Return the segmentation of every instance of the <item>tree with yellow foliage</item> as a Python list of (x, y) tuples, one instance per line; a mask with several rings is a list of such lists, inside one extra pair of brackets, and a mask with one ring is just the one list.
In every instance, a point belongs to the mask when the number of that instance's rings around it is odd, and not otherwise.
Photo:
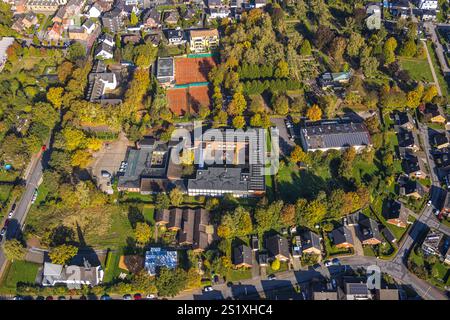
[(71, 161), (71, 165), (74, 167), (78, 167), (81, 169), (83, 169), (87, 167), (91, 160), (91, 155), (88, 151), (84, 150), (77, 150), (72, 156)]
[(48, 91), (46, 97), (49, 102), (57, 109), (61, 108), (62, 104), (62, 98), (64, 91), (65, 90), (61, 87), (51, 87)]
[(315, 104), (307, 110), (307, 114), (306, 115), (309, 119), (313, 121), (317, 121), (321, 119), (322, 117), (322, 111), (318, 105), (316, 104)]
[(425, 91), (422, 98), (422, 102), (426, 103), (430, 103), (433, 99), (434, 97), (438, 95), (438, 91), (436, 86), (435, 85), (431, 85), (433, 86), (428, 87)]

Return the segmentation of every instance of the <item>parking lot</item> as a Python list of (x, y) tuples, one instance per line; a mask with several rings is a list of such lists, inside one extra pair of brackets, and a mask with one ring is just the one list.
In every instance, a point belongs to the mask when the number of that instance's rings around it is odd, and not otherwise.
[(119, 169), (122, 161), (124, 160), (126, 155), (127, 149), (130, 145), (130, 143), (123, 133), (121, 133), (116, 141), (112, 142), (104, 143), (102, 149), (94, 154), (94, 161), (90, 169), (92, 177), (96, 180), (99, 187), (103, 192), (111, 193), (112, 189), (108, 182), (110, 182), (110, 177), (103, 177), (101, 173), (105, 171), (114, 176)]
[(290, 139), (290, 135), (286, 126), (285, 122), (285, 118), (274, 118), (270, 121), (278, 128), (279, 132), (279, 139), (280, 149), (281, 155), (285, 156), (289, 156), (292, 150), (295, 146), (295, 142), (291, 140)]

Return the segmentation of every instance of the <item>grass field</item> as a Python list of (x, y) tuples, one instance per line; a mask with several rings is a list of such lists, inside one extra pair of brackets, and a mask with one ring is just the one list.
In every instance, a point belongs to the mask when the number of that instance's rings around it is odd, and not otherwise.
[(445, 78), (444, 77), (435, 53), (434, 49), (433, 49), (431, 41), (427, 41), (427, 46), (436, 74), (442, 93), (445, 97), (449, 95), (449, 85)]
[(422, 59), (408, 58), (400, 57), (399, 60), (402, 69), (407, 71), (412, 79), (417, 81), (421, 81), (430, 83), (434, 82), (433, 78), (427, 59)]
[(111, 282), (111, 281), (119, 276), (121, 272), (126, 272), (125, 270), (123, 271), (119, 268), (119, 263), (120, 257), (123, 253), (119, 250), (115, 251), (110, 251), (107, 256), (104, 268), (105, 272), (104, 279), (102, 280), (106, 283)]
[(3, 282), (0, 287), (0, 291), (6, 293), (14, 294), (16, 291), (16, 286), (18, 282), (33, 283), (35, 282), (36, 276), (40, 265), (38, 264), (22, 261), (14, 261), (8, 270)]

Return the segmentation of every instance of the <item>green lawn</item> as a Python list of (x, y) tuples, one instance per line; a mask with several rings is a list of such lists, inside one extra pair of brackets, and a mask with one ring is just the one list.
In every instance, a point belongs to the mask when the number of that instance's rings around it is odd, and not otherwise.
[(6, 275), (2, 284), (1, 283), (0, 291), (6, 293), (14, 294), (16, 291), (16, 286), (18, 282), (34, 283), (37, 275), (38, 270), (41, 265), (33, 263), (22, 261), (14, 261), (11, 265)]
[(431, 41), (427, 41), (427, 46), (436, 74), (440, 86), (442, 91), (443, 96), (448, 96), (449, 94), (449, 87), (448, 83), (444, 77), (440, 67), (439, 61), (438, 61), (434, 50)]
[(295, 202), (299, 197), (312, 198), (320, 191), (326, 188), (326, 179), (330, 177), (328, 168), (320, 168), (316, 170), (310, 170), (300, 169), (295, 165), (291, 164), (287, 164), (280, 168), (277, 177), (277, 188), (278, 186), (277, 194), (284, 200), (288, 202)]
[(148, 205), (144, 205), (143, 210), (142, 212), (145, 219), (147, 221), (152, 225), (154, 225), (155, 224), (154, 213), (155, 208), (152, 206)]
[(251, 269), (229, 269), (227, 272), (226, 277), (227, 281), (238, 281), (252, 278), (252, 276)]
[(433, 78), (427, 59), (420, 59), (400, 57), (399, 60), (402, 69), (407, 71), (411, 78), (417, 81), (421, 81), (430, 83), (434, 82)]
[(121, 272), (123, 272), (128, 273), (128, 272), (119, 268), (119, 263), (120, 257), (122, 254), (121, 250), (119, 250), (112, 252), (113, 251), (108, 252), (104, 268), (105, 272), (103, 281), (106, 283), (111, 282), (111, 281), (119, 276)]

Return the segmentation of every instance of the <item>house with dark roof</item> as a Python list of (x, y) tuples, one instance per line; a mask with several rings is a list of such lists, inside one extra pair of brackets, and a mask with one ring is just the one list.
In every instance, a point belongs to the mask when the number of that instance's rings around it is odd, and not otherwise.
[(271, 258), (277, 259), (280, 261), (290, 261), (289, 244), (287, 239), (279, 235), (275, 235), (275, 236), (268, 237), (266, 240), (266, 248), (268, 251)]
[(399, 192), (400, 196), (407, 197), (411, 197), (417, 200), (418, 199), (422, 198), (427, 194), (428, 190), (428, 189), (419, 182), (416, 180), (412, 180), (408, 177), (402, 176), (398, 179), (399, 188)]
[(338, 248), (353, 248), (354, 244), (354, 242), (352, 234), (350, 230), (347, 226), (341, 226), (331, 231), (328, 235), (328, 236), (333, 244), (334, 245)]
[(415, 136), (413, 132), (407, 129), (402, 128), (404, 127), (400, 127), (396, 130), (397, 134), (398, 144), (399, 148), (403, 148), (408, 149), (414, 152), (417, 152), (420, 148)]
[(156, 8), (152, 8), (148, 10), (143, 14), (143, 19), (144, 27), (149, 28), (156, 29), (154, 28), (159, 28), (162, 26), (161, 21), (161, 14)]
[(173, 11), (167, 12), (165, 12), (165, 15), (164, 22), (169, 25), (176, 25), (180, 17), (178, 11), (174, 10)]
[(433, 135), (432, 139), (432, 143), (435, 148), (440, 149), (448, 148), (450, 144), (448, 139), (445, 133), (437, 133)]
[(338, 88), (342, 87), (343, 84), (347, 84), (350, 81), (352, 74), (351, 72), (343, 72), (333, 73), (327, 72), (323, 74), (322, 74), (319, 79), (319, 83), (322, 88), (323, 89), (334, 88)]
[(446, 249), (444, 245), (446, 241), (445, 240), (445, 234), (437, 230), (432, 230), (430, 229), (427, 234), (421, 246), (421, 248), (425, 255), (435, 255), (440, 258), (444, 258), (445, 253), (447, 252), (444, 252), (444, 248)]
[(301, 128), (301, 142), (305, 151), (309, 152), (335, 150), (342, 150), (351, 147), (355, 148), (358, 153), (363, 149), (372, 145), (370, 134), (367, 129), (364, 123), (360, 122), (354, 122), (349, 119), (331, 119), (329, 120), (323, 120), (314, 122), (310, 121), (306, 121)]
[(98, 59), (106, 60), (111, 59), (114, 57), (113, 47), (102, 41), (96, 49), (95, 54), (95, 58)]
[(367, 281), (364, 279), (345, 277), (343, 280), (343, 286), (346, 300), (371, 300), (374, 298), (367, 285)]
[(408, 130), (413, 130), (414, 128), (414, 121), (409, 113), (405, 111), (394, 111), (391, 115), (391, 117), (394, 123), (394, 131), (396, 131), (397, 132), (399, 128), (402, 128)]
[(103, 27), (109, 29), (112, 33), (116, 33), (120, 31), (124, 26), (125, 25), (123, 19), (126, 14), (119, 8), (117, 7), (112, 10), (105, 13), (101, 16), (101, 20)]
[(424, 107), (426, 108), (419, 108), (422, 112), (424, 116), (426, 121), (434, 123), (440, 123), (445, 124), (446, 122), (446, 117), (441, 114), (438, 105), (429, 104)]
[(182, 246), (191, 246), (193, 250), (199, 251), (203, 251), (212, 243), (214, 236), (214, 227), (210, 224), (209, 215), (209, 211), (201, 208), (194, 209), (186, 208), (174, 208), (170, 209), (157, 210), (155, 217), (155, 223), (158, 225), (165, 225), (170, 230), (177, 231), (177, 237), (178, 243)]
[(253, 266), (252, 259), (252, 252), (251, 248), (245, 245), (239, 245), (241, 246), (234, 247), (233, 250), (233, 263), (235, 267), (240, 268), (244, 267), (245, 268), (250, 268)]
[(380, 244), (383, 240), (378, 227), (378, 222), (374, 220), (359, 212), (354, 215), (357, 222), (356, 233), (358, 237), (363, 245), (373, 245)]
[(321, 241), (321, 237), (317, 234), (309, 230), (305, 230), (300, 234), (301, 252), (305, 254), (310, 254), (321, 255), (322, 253)]
[(383, 215), (385, 218), (387, 223), (389, 223), (398, 227), (400, 227), (405, 228), (408, 224), (408, 218), (409, 214), (405, 206), (400, 202), (396, 200), (389, 200), (386, 206), (386, 210), (383, 210)]
[(410, 152), (406, 151), (402, 160), (402, 168), (403, 172), (411, 178), (415, 178), (422, 179), (426, 178), (425, 166), (424, 165), (423, 160), (418, 157)]
[(179, 29), (169, 29), (171, 30), (166, 30), (166, 34), (167, 40), (169, 45), (180, 45), (186, 43), (187, 40), (185, 34), (183, 30)]

